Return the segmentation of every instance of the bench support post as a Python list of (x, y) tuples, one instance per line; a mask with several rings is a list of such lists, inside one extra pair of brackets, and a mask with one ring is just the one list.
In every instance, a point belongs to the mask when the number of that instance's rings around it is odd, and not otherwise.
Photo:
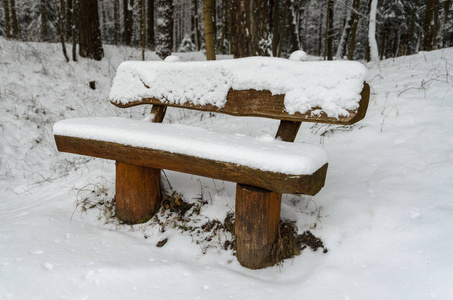
[(161, 170), (152, 168), (128, 164), (116, 161), (116, 214), (119, 219), (126, 223), (131, 224), (142, 223), (148, 221), (154, 214), (157, 210), (161, 201), (160, 178)]
[(238, 260), (242, 266), (252, 269), (258, 269), (270, 266), (275, 265), (276, 261), (271, 258), (272, 247), (277, 240), (279, 233), (279, 227), (281, 204), (281, 194), (250, 186), (237, 184), (236, 191), (235, 218), (235, 229)]

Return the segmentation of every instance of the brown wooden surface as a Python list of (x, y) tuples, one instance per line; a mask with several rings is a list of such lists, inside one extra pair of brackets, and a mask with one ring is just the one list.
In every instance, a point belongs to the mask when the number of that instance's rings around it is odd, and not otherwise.
[(269, 172), (229, 163), (162, 151), (145, 148), (134, 147), (108, 142), (62, 136), (55, 135), (55, 140), (59, 151), (85, 155), (119, 161), (134, 165), (145, 166), (158, 169), (165, 169), (228, 181), (251, 185), (274, 191), (283, 193), (315, 195), (324, 185), (327, 169), (327, 164), (311, 175), (290, 175), (273, 172)]
[[(297, 113), (293, 114), (289, 114), (285, 112), (284, 101), (284, 95), (272, 95), (270, 91), (244, 90), (230, 90), (227, 97), (227, 102), (224, 107), (220, 108), (212, 105), (195, 105), (187, 102), (183, 104), (174, 104), (166, 102), (165, 99), (145, 98), (139, 101), (131, 102), (127, 104), (123, 104), (112, 102), (117, 107), (123, 108), (146, 104), (153, 104), (190, 109), (222, 113), (237, 116), (246, 116), (263, 117), (290, 121), (328, 123), (334, 124), (349, 125), (361, 120), (365, 115), (368, 104), (370, 92), (368, 84), (364, 82), (364, 87), (361, 94), (360, 106), (357, 111), (350, 111), (350, 116), (337, 119), (328, 117), (323, 113), (319, 116), (311, 115), (311, 111), (304, 114)], [(319, 108), (312, 108), (314, 110)]]
[(245, 185), (237, 184), (236, 191), (235, 218), (235, 228), (237, 252), (237, 258), (242, 266), (252, 269), (258, 269), (273, 265), (277, 262), (270, 257), (272, 248), (278, 237), (281, 205), (281, 194)]
[(161, 200), (160, 183), (160, 178), (161, 170), (119, 162), (116, 162), (116, 216), (125, 223), (132, 224), (142, 223), (148, 221), (154, 214), (159, 206)]
[(283, 141), (290, 142), (294, 142), (295, 139), (297, 135), (299, 129), (301, 125), (301, 122), (291, 121), (282, 120), (277, 131), (276, 136), (275, 138), (279, 138)]
[(167, 107), (168, 106), (160, 105), (153, 105), (150, 113), (154, 115), (153, 118), (152, 122), (157, 123), (162, 123), (166, 113)]

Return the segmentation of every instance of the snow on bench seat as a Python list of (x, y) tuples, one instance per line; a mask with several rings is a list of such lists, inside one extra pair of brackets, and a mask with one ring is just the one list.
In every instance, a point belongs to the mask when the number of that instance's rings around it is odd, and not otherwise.
[(221, 108), (227, 103), (227, 95), (230, 90), (268, 90), (274, 95), (284, 95), (284, 111), (290, 114), (312, 112), (316, 114), (325, 113), (328, 117), (335, 118), (349, 116), (349, 112), (358, 109), (367, 70), (361, 63), (349, 61), (311, 62), (293, 61), (279, 58), (259, 57), (249, 57), (240, 59), (199, 62), (168, 62), (164, 61), (134, 62), (123, 62), (119, 67), (110, 94), (110, 100), (115, 104), (125, 105), (148, 98), (160, 99), (175, 104), (191, 103), (198, 106), (211, 105)]
[(248, 167), (255, 169), (292, 175), (311, 175), (327, 163), (327, 157), (325, 152), (320, 146), (297, 143), (291, 143), (275, 140), (272, 136), (252, 137), (239, 134), (234, 134), (214, 132), (201, 128), (177, 124), (167, 124), (113, 117), (107, 118), (90, 117), (63, 120), (54, 124), (53, 131), (55, 136), (65, 136), (98, 141), (103, 141), (136, 147), (153, 149), (188, 155), (206, 159), (227, 162)]

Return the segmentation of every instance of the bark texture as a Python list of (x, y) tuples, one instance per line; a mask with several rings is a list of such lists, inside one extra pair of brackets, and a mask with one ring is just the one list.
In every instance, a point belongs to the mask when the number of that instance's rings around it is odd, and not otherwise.
[(215, 7), (215, 0), (203, 0), (203, 9), (204, 31), (204, 36), (206, 48), (206, 52), (207, 60), (215, 60), (216, 58), (215, 52), (214, 31), (213, 14)]
[(101, 60), (104, 55), (101, 39), (101, 34), (99, 24), (98, 4), (97, 1), (89, 0), (79, 0), (79, 55), (82, 57), (89, 58), (97, 60)]

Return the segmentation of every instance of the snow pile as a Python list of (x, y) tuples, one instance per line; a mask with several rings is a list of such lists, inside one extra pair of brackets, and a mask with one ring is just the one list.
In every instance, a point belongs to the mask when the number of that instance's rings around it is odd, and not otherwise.
[(305, 52), (302, 50), (296, 50), (290, 55), (289, 60), (296, 61), (306, 61), (308, 58), (306, 52)]
[(327, 162), (327, 156), (321, 147), (307, 144), (291, 143), (269, 139), (267, 135), (261, 138), (255, 138), (238, 134), (218, 133), (197, 127), (177, 124), (165, 124), (146, 122), (121, 118), (75, 118), (61, 121), (55, 124), (53, 130), (56, 135), (75, 137), (111, 142), (120, 144), (153, 149), (194, 156), (201, 158), (215, 160), (237, 164), (265, 171), (277, 172), (292, 175), (309, 175), (314, 173)]
[(357, 109), (367, 70), (363, 65), (357, 62), (346, 61), (336, 62), (305, 62), (265, 57), (252, 57), (241, 59), (203, 62), (133, 62), (124, 62), (119, 66), (109, 98), (114, 102), (124, 104), (144, 98), (152, 98), (165, 99), (171, 103), (180, 104), (190, 102), (196, 105), (203, 105), (210, 104), (222, 108), (226, 102), (227, 94), (230, 89), (241, 90), (253, 89), (258, 90), (268, 90), (275, 94), (285, 94), (284, 104), (286, 112), (293, 114), (297, 112), (304, 113), (312, 109), (319, 108), (330, 117), (348, 116), (350, 111)]

